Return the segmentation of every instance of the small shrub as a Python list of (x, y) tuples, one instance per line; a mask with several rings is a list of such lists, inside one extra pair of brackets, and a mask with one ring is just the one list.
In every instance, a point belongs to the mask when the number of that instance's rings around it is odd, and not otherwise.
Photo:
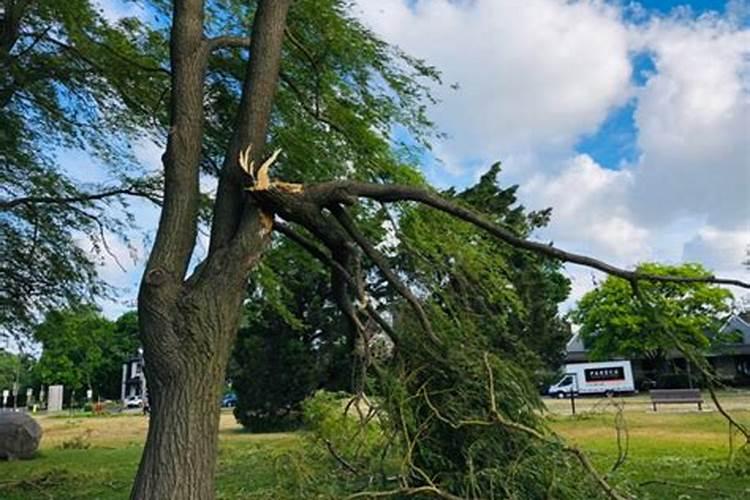
[(76, 449), (81, 450), (90, 448), (91, 444), (90, 442), (90, 438), (92, 431), (91, 429), (88, 429), (82, 434), (74, 437), (68, 440), (62, 442), (59, 446), (60, 449)]

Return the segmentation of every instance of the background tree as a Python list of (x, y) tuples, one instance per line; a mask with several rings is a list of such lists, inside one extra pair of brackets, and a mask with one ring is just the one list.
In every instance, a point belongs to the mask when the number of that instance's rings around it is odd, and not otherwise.
[(112, 325), (111, 336), (104, 338), (101, 345), (103, 361), (95, 375), (100, 391), (101, 397), (105, 399), (117, 400), (121, 397), (122, 375), (122, 364), (135, 355), (140, 345), (137, 311), (129, 311), (118, 317)]
[(11, 390), (16, 382), (18, 386), (19, 393), (25, 397), (25, 389), (35, 385), (34, 381), (33, 372), (35, 360), (32, 356), (21, 353), (12, 353), (4, 350), (0, 350), (0, 391), (5, 390)]
[[(694, 350), (703, 354), (712, 346), (722, 342), (718, 335), (719, 328), (731, 308), (732, 293), (727, 289), (705, 283), (681, 283), (677, 282), (643, 283), (639, 285), (640, 296), (634, 294), (629, 283), (616, 277), (609, 277), (595, 289), (583, 296), (571, 314), (571, 319), (580, 326), (580, 335), (594, 359), (605, 359), (615, 356), (648, 358), (659, 369), (669, 351)], [(645, 262), (636, 268), (639, 272), (687, 278), (706, 275), (708, 271), (698, 264), (666, 265)]]
[(138, 344), (137, 329), (133, 328), (134, 314), (130, 313), (123, 316), (115, 323), (108, 320), (93, 306), (82, 305), (77, 307), (48, 313), (43, 322), (34, 329), (34, 340), (42, 346), (42, 353), (35, 367), (35, 373), (39, 382), (46, 385), (53, 384), (63, 384), (68, 391), (75, 390), (79, 396), (83, 396), (86, 389), (93, 389), (95, 398), (116, 399), (120, 397), (120, 392), (122, 363), (134, 352)]
[[(90, 0), (57, 1), (53, 0), (0, 0), (5, 15), (0, 19), (0, 336), (24, 337), (45, 312), (108, 294), (109, 289), (96, 275), (97, 258), (109, 251), (107, 240), (114, 233), (123, 238), (133, 221), (127, 214), (128, 196), (142, 196), (156, 200), (158, 183), (146, 177), (134, 157), (131, 144), (151, 135), (152, 123), (166, 112), (160, 105), (169, 72), (159, 66), (163, 44), (157, 33), (131, 18), (114, 25), (108, 23)], [(69, 149), (85, 151), (98, 164), (108, 168), (100, 175), (110, 180), (100, 183), (81, 183), (56, 161), (59, 153)], [(93, 165), (75, 165), (79, 173), (91, 175)], [(80, 242), (84, 235), (90, 242), (90, 249)]]
[(316, 261), (294, 244), (279, 241), (267, 254), (263, 262), (251, 278), (249, 295), (254, 299), (247, 304), (243, 321), (230, 363), (229, 376), (238, 399), (234, 414), (242, 425), (255, 432), (267, 432), (294, 428), (300, 424), (301, 403), (317, 389), (350, 390), (351, 365), (350, 360), (352, 350), (345, 322), (332, 297), (326, 270)]

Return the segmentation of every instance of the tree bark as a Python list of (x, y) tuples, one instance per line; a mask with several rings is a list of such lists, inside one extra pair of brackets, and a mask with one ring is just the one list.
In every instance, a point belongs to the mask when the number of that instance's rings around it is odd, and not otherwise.
[(220, 411), (219, 404), (225, 364), (218, 356), (204, 356), (192, 349), (183, 352), (169, 360), (169, 366), (165, 368), (163, 359), (152, 354), (146, 357), (146, 367), (163, 364), (156, 369), (147, 368), (148, 396), (151, 411), (147, 441), (131, 496), (136, 499), (209, 499), (214, 497), (214, 487), (213, 474), (217, 452), (218, 437), (217, 433)]
[(172, 75), (171, 126), (164, 159), (165, 177), (165, 198), (154, 247), (147, 263), (139, 294), (139, 317), (151, 411), (148, 437), (131, 495), (133, 499), (192, 499), (209, 500), (215, 497), (214, 478), (220, 410), (220, 397), (228, 361), (242, 313), (248, 275), (259, 259), (270, 235), (270, 229), (256, 206), (247, 203), (243, 177), (238, 173), (237, 158), (239, 151), (252, 144), (256, 162), (264, 145), (277, 82), (287, 13), (291, 0), (260, 0), (253, 24), (250, 62), (236, 121), (235, 133), (228, 150), (217, 196), (209, 256), (186, 278), (196, 238), (199, 166), (203, 136), (203, 102), (206, 61), (215, 43), (205, 38), (203, 32), (204, 0), (175, 0), (171, 44)]

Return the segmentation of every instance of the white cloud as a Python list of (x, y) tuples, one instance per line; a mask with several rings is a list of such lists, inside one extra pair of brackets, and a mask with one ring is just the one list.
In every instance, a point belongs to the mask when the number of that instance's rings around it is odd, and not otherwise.
[(458, 83), (459, 89), (455, 92), (446, 86), (436, 91), (442, 103), (434, 108), (434, 117), (450, 139), (440, 146), (439, 153), (465, 161), (475, 159), (487, 160), (533, 150), (568, 148), (582, 133), (594, 131), (612, 107), (622, 104), (629, 95), (630, 64), (628, 58), (627, 29), (619, 22), (616, 10), (597, 1), (565, 2), (556, 0), (480, 1), (418, 0), (411, 7), (401, 0), (359, 1), (363, 19), (387, 40), (439, 67), (447, 84)]
[(695, 236), (684, 244), (684, 259), (688, 261), (695, 261), (700, 262), (713, 269), (719, 270), (736, 269), (741, 262), (747, 259), (746, 251), (750, 242), (750, 222), (744, 230), (723, 231), (711, 226), (706, 226), (700, 229)]
[(673, 19), (656, 19), (644, 28), (633, 31), (634, 45), (653, 54), (656, 70), (638, 94), (635, 118), (638, 129), (638, 144), (643, 153), (637, 168), (637, 178), (632, 203), (640, 221), (650, 224), (663, 224), (678, 216), (706, 216), (709, 223), (717, 227), (732, 228), (750, 219), (750, 38), (750, 30), (738, 28), (725, 20), (714, 17), (705, 17), (695, 20)]
[(578, 155), (566, 163), (560, 171), (550, 174), (538, 173), (521, 185), (519, 194), (527, 205), (534, 207), (553, 206), (553, 217), (551, 225), (541, 234), (575, 249), (604, 255), (621, 263), (631, 262), (644, 258), (648, 253), (649, 232), (631, 222), (631, 216), (626, 202), (633, 180), (631, 172), (604, 169), (586, 155)]

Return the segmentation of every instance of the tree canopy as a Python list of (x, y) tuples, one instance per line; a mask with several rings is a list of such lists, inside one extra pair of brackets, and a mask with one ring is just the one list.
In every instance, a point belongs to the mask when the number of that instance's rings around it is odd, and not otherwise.
[[(630, 283), (615, 277), (608, 277), (597, 288), (583, 296), (571, 314), (572, 320), (581, 326), (580, 335), (593, 356), (603, 359), (613, 356), (662, 356), (670, 350), (684, 350), (689, 349), (704, 352), (714, 343), (719, 343), (718, 332), (722, 322), (730, 310), (732, 293), (725, 288), (705, 283), (690, 283), (668, 282), (639, 284), (639, 294), (634, 294)], [(665, 265), (654, 263), (644, 263), (637, 267), (639, 272), (687, 278), (706, 275), (708, 271), (699, 264)]]
[[(158, 33), (132, 18), (113, 25), (105, 20), (90, 0), (55, 1), (51, 0), (25, 1), (3, 0), (4, 15), (0, 21), (0, 264), (0, 335), (22, 338), (46, 311), (107, 295), (109, 287), (96, 276), (98, 257), (110, 251), (106, 238), (126, 236), (125, 229), (135, 222), (129, 217), (127, 196), (141, 196), (156, 200), (158, 183), (144, 175), (132, 151), (132, 142), (152, 136), (153, 123), (164, 115), (161, 105), (169, 71), (158, 65), (163, 61), (164, 40)], [(85, 163), (66, 168), (58, 160), (64, 151), (82, 151)], [(106, 174), (92, 176), (108, 179), (101, 182), (82, 182), (76, 177), (98, 171), (96, 165), (104, 166)]]
[(34, 329), (34, 340), (42, 346), (42, 354), (34, 368), (38, 382), (45, 385), (56, 384), (63, 384), (67, 389), (76, 391), (80, 394), (87, 389), (92, 389), (95, 397), (101, 397), (105, 399), (119, 399), (120, 393), (122, 363), (133, 355), (138, 345), (138, 332), (136, 315), (132, 312), (122, 315), (116, 322), (112, 322), (103, 317), (100, 312), (91, 306), (82, 305), (74, 308), (50, 312), (45, 317), (44, 321)]

